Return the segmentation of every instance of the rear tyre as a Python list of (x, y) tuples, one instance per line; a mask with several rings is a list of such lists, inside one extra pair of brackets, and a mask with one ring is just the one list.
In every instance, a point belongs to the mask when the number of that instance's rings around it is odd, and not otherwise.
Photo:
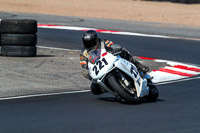
[(149, 95), (145, 98), (148, 98), (146, 99), (152, 102), (155, 102), (157, 99), (159, 95), (159, 92), (156, 86), (154, 85), (149, 85)]
[(140, 99), (138, 98), (137, 97), (137, 96), (131, 94), (126, 90), (125, 90), (121, 84), (120, 85), (119, 79), (116, 78), (115, 75), (110, 75), (112, 76), (108, 77), (108, 83), (111, 88), (118, 94), (120, 98), (124, 99), (126, 102), (131, 103), (138, 103)]
[(1, 54), (4, 56), (19, 57), (35, 57), (36, 55), (36, 46), (18, 46), (6, 45), (2, 45), (1, 50)]

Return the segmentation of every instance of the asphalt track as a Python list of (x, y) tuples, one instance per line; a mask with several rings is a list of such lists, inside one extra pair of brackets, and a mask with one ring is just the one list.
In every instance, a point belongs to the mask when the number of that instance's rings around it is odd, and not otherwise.
[[(160, 93), (159, 99), (154, 103), (145, 102), (138, 105), (131, 105), (123, 104), (109, 94), (105, 94), (100, 96), (94, 96), (89, 92), (69, 94), (31, 98), (8, 100), (0, 101), (0, 132), (5, 133), (56, 133), (54, 132), (63, 133), (74, 133), (78, 132), (85, 133), (92, 132), (96, 133), (109, 132), (122, 133), (120, 132), (134, 133), (132, 132), (141, 133), (195, 133), (200, 132), (200, 101), (199, 78), (196, 79), (175, 83), (160, 85), (158, 86)], [(101, 38), (106, 38), (122, 45), (126, 48), (134, 55), (150, 57), (196, 64), (200, 64), (200, 56), (199, 52), (200, 46), (198, 41), (194, 41), (171, 39), (150, 38), (144, 37), (138, 37), (118, 35), (100, 34)], [(47, 46), (74, 49), (82, 49), (80, 37), (83, 32), (77, 31), (56, 30), (48, 29), (39, 29), (38, 36), (38, 44), (42, 46)]]

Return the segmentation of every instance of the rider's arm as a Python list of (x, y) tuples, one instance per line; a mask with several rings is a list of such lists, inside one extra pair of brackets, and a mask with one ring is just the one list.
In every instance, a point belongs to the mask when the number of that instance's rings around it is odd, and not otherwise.
[(115, 44), (111, 41), (107, 40), (104, 40), (105, 47), (107, 51), (112, 52), (117, 51), (121, 51), (122, 49), (121, 45), (117, 44)]
[(118, 44), (114, 44), (112, 41), (106, 40), (105, 41), (106, 50), (112, 52), (112, 53), (116, 53), (120, 52), (120, 56), (128, 60), (132, 59), (132, 56), (129, 52), (129, 51), (124, 48), (120, 45)]
[(86, 57), (82, 54), (80, 54), (80, 64), (83, 69), (87, 69), (87, 62), (88, 62)]
[(92, 80), (88, 72), (88, 59), (85, 55), (84, 57), (84, 54), (87, 54), (83, 52), (83, 53), (80, 54), (80, 64), (82, 69), (82, 73), (84, 77), (90, 79), (88, 80)]

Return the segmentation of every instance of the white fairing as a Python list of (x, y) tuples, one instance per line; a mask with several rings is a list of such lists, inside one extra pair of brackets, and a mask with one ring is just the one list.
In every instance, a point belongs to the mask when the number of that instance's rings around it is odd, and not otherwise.
[(101, 78), (111, 71), (112, 69), (117, 68), (124, 72), (132, 78), (134, 82), (137, 92), (137, 97), (142, 97), (148, 95), (149, 91), (149, 89), (147, 86), (147, 81), (146, 79), (142, 79), (137, 69), (134, 64), (131, 63), (124, 59), (119, 56), (115, 56), (105, 51), (107, 50), (103, 49), (102, 48), (98, 61), (97, 61), (93, 64), (89, 62), (88, 64), (89, 72), (90, 75), (93, 79), (98, 80), (102, 80)]
[[(108, 53), (104, 56), (101, 55), (100, 59), (95, 64), (89, 63), (88, 62), (89, 73), (92, 78), (96, 80), (97, 79), (99, 79), (109, 72), (109, 70), (113, 68), (113, 65), (117, 57), (116, 57), (109, 53)], [(107, 63), (104, 62), (106, 61)]]

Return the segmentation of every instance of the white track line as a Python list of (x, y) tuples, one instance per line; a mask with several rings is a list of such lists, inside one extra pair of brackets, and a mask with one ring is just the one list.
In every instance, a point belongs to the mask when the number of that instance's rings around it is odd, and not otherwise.
[(56, 50), (69, 51), (80, 51), (82, 50), (70, 49), (60, 48), (50, 47), (40, 46), (36, 46), (39, 48), (47, 49)]
[(159, 83), (155, 83), (155, 85), (163, 85), (167, 84), (180, 82), (187, 81), (191, 80), (200, 79), (200, 75), (199, 77), (187, 78), (179, 80), (169, 81), (167, 81)]
[(20, 99), (27, 98), (40, 97), (44, 96), (48, 96), (61, 95), (68, 94), (81, 93), (88, 92), (91, 90), (80, 90), (82, 91), (77, 91), (63, 92), (54, 93), (40, 94), (30, 95), (18, 96), (10, 97), (0, 98), (0, 101), (5, 100), (7, 100)]

